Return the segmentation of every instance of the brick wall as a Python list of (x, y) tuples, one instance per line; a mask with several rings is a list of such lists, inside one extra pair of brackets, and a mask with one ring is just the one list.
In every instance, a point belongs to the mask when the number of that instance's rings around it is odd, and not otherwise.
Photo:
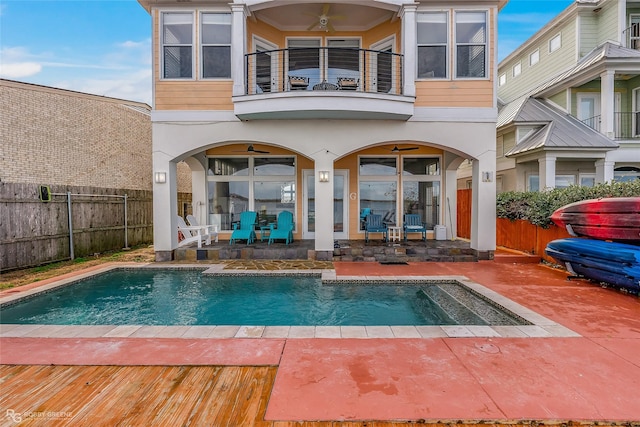
[(151, 160), (151, 124), (148, 105), (143, 104), (16, 82), (0, 81), (0, 139), (2, 143), (2, 154), (0, 158), (0, 179), (4, 182), (93, 186), (105, 188), (118, 188), (150, 190), (152, 185)]

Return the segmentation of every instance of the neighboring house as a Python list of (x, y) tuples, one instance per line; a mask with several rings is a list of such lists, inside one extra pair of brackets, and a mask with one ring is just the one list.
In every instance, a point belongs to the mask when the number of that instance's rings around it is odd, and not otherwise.
[(144, 103), (113, 98), (4, 79), (0, 79), (0, 135), (2, 150), (0, 158), (0, 181), (7, 183), (23, 183), (49, 185), (66, 185), (120, 189), (151, 190), (152, 184), (150, 107)]
[[(629, 0), (577, 0), (500, 63), (498, 68), (499, 100), (503, 103), (497, 123), (497, 149), (498, 191), (523, 190), (534, 191), (577, 184), (591, 186), (596, 183), (640, 179), (640, 2)], [(460, 170), (464, 181), (470, 174)]]
[(152, 17), (153, 75), (154, 244), (158, 260), (170, 259), (177, 245), (176, 194), (176, 164), (183, 160), (191, 167), (194, 211), (200, 222), (219, 225), (222, 239), (230, 237), (232, 225), (244, 210), (258, 211), (261, 226), (273, 222), (279, 212), (286, 210), (295, 214), (295, 239), (314, 239), (317, 259), (332, 259), (334, 239), (365, 239), (360, 216), (367, 209), (382, 216), (388, 224), (402, 225), (403, 213), (418, 213), (428, 226), (431, 239), (435, 225), (446, 225), (449, 237), (456, 235), (456, 170), (464, 161), (471, 160), (473, 188), (471, 246), (482, 257), (489, 257), (495, 248), (495, 210), (496, 38), (497, 13), (505, 0), (404, 1), (400, 0), (320, 2), (297, 0), (214, 0), (192, 3), (179, 0), (138, 0)]

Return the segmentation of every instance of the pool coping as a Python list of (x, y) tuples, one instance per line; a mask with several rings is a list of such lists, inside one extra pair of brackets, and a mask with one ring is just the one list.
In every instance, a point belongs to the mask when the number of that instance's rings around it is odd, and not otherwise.
[(508, 310), (527, 321), (531, 325), (501, 326), (462, 325), (427, 326), (421, 325), (391, 326), (380, 325), (372, 326), (270, 326), (248, 325), (241, 326), (217, 325), (206, 326), (198, 325), (165, 326), (160, 325), (69, 325), (15, 324), (0, 324), (0, 337), (59, 338), (183, 338), (187, 339), (238, 338), (267, 338), (280, 339), (313, 338), (338, 339), (349, 338), (371, 339), (384, 338), (455, 338), (486, 337), (523, 338), (580, 337), (581, 335), (464, 276), (451, 275), (425, 276), (337, 276), (336, 271), (331, 269), (285, 270), (225, 270), (225, 263), (204, 266), (200, 264), (174, 264), (170, 265), (146, 264), (123, 264), (115, 263), (88, 271), (84, 271), (62, 279), (24, 289), (16, 288), (0, 293), (0, 308), (64, 286), (101, 274), (120, 269), (179, 269), (202, 270), (203, 274), (227, 276), (320, 276), (323, 283), (338, 284), (368, 283), (417, 284), (447, 281), (458, 283), (480, 296)]

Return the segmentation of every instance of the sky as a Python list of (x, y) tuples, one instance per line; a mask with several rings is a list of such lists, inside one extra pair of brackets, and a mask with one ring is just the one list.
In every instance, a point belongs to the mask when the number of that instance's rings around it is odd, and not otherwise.
[[(151, 105), (151, 22), (149, 14), (134, 0), (0, 0), (0, 77), (7, 79), (146, 103)], [(511, 0), (498, 16), (498, 60), (505, 57), (570, 4), (574, 0)]]

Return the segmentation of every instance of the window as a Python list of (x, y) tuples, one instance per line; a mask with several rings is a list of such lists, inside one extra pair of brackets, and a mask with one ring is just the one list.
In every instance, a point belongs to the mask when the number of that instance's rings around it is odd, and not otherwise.
[(288, 39), (288, 74), (289, 78), (294, 77), (299, 77), (307, 80), (308, 86), (312, 87), (322, 81), (320, 62), (320, 53), (321, 39)]
[(537, 127), (529, 126), (518, 126), (516, 132), (516, 139), (517, 143), (519, 143), (525, 138), (534, 132), (538, 129)]
[(561, 47), (561, 34), (559, 34), (550, 39), (549, 44), (549, 51), (550, 53), (555, 51)]
[(529, 65), (532, 66), (538, 63), (539, 61), (539, 49), (537, 49), (529, 55)]
[(502, 85), (506, 84), (506, 74), (503, 74), (499, 76), (499, 86), (504, 86)]
[(588, 173), (583, 173), (579, 174), (579, 180), (580, 184), (578, 185), (585, 187), (594, 187), (595, 185), (595, 174)]
[(456, 50), (456, 77), (461, 78), (482, 78), (486, 77), (486, 58), (487, 52), (486, 21), (486, 12), (457, 12), (455, 16)]
[(417, 19), (418, 68), (417, 78), (447, 78), (448, 48), (448, 17), (447, 13), (418, 13)]
[(514, 65), (513, 70), (513, 77), (516, 77), (520, 75), (522, 70), (521, 63), (517, 63), (519, 64)]
[(162, 51), (162, 77), (168, 79), (193, 78), (193, 15), (190, 13), (162, 13), (162, 33), (161, 37)]
[(555, 180), (555, 187), (558, 188), (567, 188), (572, 185), (575, 185), (575, 181), (576, 177), (573, 175), (556, 175)]
[(208, 159), (208, 199), (210, 224), (219, 226), (219, 230), (231, 230), (233, 223), (239, 220), (239, 216), (243, 211), (252, 210), (258, 212), (259, 225), (265, 225), (271, 222), (275, 222), (279, 212), (286, 210), (295, 214), (296, 194), (296, 176), (295, 157), (278, 157), (274, 156), (256, 157), (212, 157)]
[(327, 62), (328, 66), (327, 73), (327, 81), (336, 82), (341, 78), (352, 78), (355, 83), (360, 77), (360, 43), (359, 39), (329, 39), (327, 42)]
[(202, 78), (231, 78), (231, 14), (225, 14), (203, 13), (201, 25), (202, 61)]

